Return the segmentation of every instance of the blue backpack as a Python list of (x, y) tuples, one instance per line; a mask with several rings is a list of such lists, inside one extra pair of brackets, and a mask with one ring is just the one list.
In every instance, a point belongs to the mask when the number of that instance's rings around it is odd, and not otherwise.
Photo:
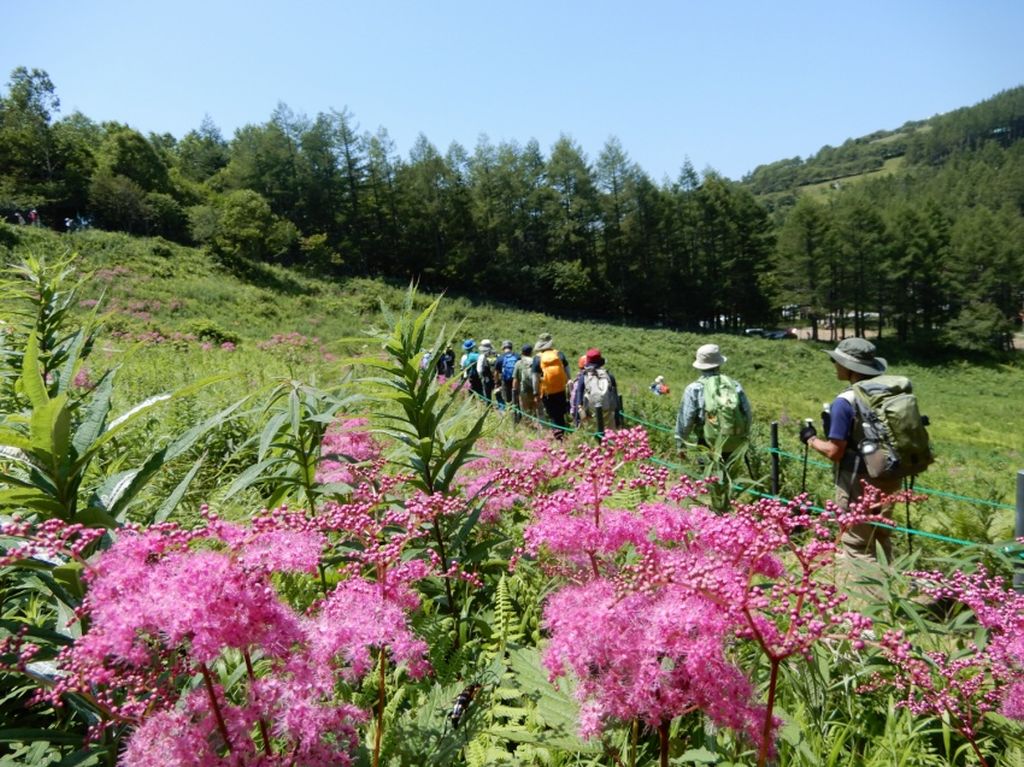
[(508, 352), (503, 355), (501, 362), (501, 374), (504, 381), (512, 381), (514, 377), (515, 366), (519, 358), (520, 357), (512, 352)]

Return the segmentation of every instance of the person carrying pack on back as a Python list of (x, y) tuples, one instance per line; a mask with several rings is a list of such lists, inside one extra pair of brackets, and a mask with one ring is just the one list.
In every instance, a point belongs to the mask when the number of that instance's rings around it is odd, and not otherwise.
[[(910, 381), (902, 377), (886, 375), (887, 361), (877, 356), (874, 344), (864, 339), (855, 337), (842, 340), (835, 349), (827, 352), (835, 365), (837, 378), (850, 384), (831, 404), (822, 416), (828, 439), (820, 439), (813, 424), (807, 423), (800, 432), (800, 441), (835, 463), (835, 503), (845, 510), (861, 497), (866, 482), (887, 495), (900, 491), (903, 477), (911, 477), (926, 469), (933, 459), (926, 430), (927, 419), (920, 415)], [(882, 524), (864, 523), (853, 527), (843, 535), (844, 548), (852, 555), (876, 558), (876, 547), (881, 546), (887, 561), (891, 558), (891, 531)], [(869, 512), (892, 518), (893, 504), (887, 503)]]
[(551, 333), (542, 333), (534, 345), (534, 354), (531, 369), (536, 387), (549, 420), (553, 428), (556, 439), (561, 439), (567, 427), (566, 417), (569, 407), (566, 387), (569, 381), (568, 363), (564, 354), (554, 347)]
[(513, 401), (516, 408), (514, 420), (517, 425), (524, 414), (533, 419), (535, 423), (541, 419), (540, 400), (534, 384), (534, 376), (532, 372), (533, 348), (532, 344), (525, 344), (521, 350), (521, 355), (516, 363), (513, 384)]
[(595, 418), (598, 439), (602, 439), (605, 429), (610, 428), (621, 428), (620, 417), (620, 401), (615, 378), (605, 367), (605, 361), (598, 348), (590, 348), (585, 355), (585, 365), (582, 380), (582, 409), (588, 417)]
[(513, 351), (513, 344), (511, 340), (505, 340), (502, 344), (502, 354), (498, 355), (496, 366), (499, 391), (498, 395), (499, 407), (504, 408), (513, 404), (513, 382), (515, 375), (515, 368), (520, 356)]
[(479, 397), (483, 397), (483, 389), (478, 370), (478, 360), (480, 355), (476, 350), (476, 342), (472, 339), (466, 339), (463, 343), (464, 352), (460, 360), (460, 373), (464, 381), (468, 382), (472, 393)]
[(675, 435), (680, 456), (684, 458), (691, 433), (696, 433), (696, 444), (707, 448), (717, 454), (726, 465), (735, 451), (748, 441), (752, 420), (752, 410), (747, 396), (739, 383), (721, 373), (720, 368), (727, 360), (716, 344), (705, 344), (698, 348), (692, 366), (701, 372), (700, 378), (688, 385), (684, 391), (677, 415)]
[(480, 343), (477, 365), (478, 375), (481, 381), (482, 395), (489, 407), (492, 403), (497, 373), (497, 356), (489, 339), (483, 339)]

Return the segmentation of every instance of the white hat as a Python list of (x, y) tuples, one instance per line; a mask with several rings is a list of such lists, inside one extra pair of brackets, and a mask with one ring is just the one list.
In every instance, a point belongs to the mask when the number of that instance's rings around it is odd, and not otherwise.
[(697, 349), (695, 361), (692, 363), (694, 368), (701, 370), (709, 370), (719, 367), (727, 361), (726, 357), (722, 355), (717, 344), (705, 344)]
[(659, 375), (654, 379), (656, 384), (657, 383), (664, 383), (664, 376), (660, 375)]
[(483, 339), (480, 343), (480, 349), (493, 349), (492, 343), (490, 339)]

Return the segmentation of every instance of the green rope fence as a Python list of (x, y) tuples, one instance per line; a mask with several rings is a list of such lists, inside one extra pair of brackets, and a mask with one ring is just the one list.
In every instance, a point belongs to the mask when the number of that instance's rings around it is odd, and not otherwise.
[[(977, 542), (964, 540), (940, 534), (892, 524), (885, 526), (892, 531), (966, 547), (989, 546)], [(916, 491), (929, 496), (943, 497), (961, 502), (988, 506), (993, 508), (1015, 510), (1013, 505), (966, 496), (918, 486)], [(514, 413), (552, 429), (570, 433), (574, 433), (582, 430), (575, 427), (559, 425), (528, 413), (511, 403), (504, 403), (504, 410)], [(620, 412), (621, 418), (660, 432), (674, 434), (674, 429)], [(788, 503), (794, 500), (783, 496), (764, 493), (738, 483), (734, 484), (740, 492), (762, 498), (773, 499)], [(790, 460), (803, 461), (805, 457), (771, 447), (758, 449)], [(650, 458), (651, 463), (679, 471), (686, 471), (686, 466), (656, 458)], [(814, 460), (809, 460), (808, 465), (831, 470), (832, 464)], [(471, 391), (468, 392), (489, 406), (496, 405), (482, 396)], [(822, 507), (807, 505), (810, 510), (820, 513), (826, 511)], [(885, 523), (873, 523), (880, 526)]]

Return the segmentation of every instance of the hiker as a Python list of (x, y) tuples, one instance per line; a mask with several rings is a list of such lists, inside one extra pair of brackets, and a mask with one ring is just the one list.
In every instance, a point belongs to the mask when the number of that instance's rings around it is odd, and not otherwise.
[(606, 428), (621, 428), (619, 398), (615, 378), (605, 367), (605, 361), (599, 349), (591, 347), (583, 358), (585, 363), (582, 378), (580, 401), (580, 411), (583, 416), (596, 418), (597, 435), (600, 440)]
[(669, 388), (665, 383), (664, 376), (658, 375), (654, 380), (649, 389), (656, 395), (668, 395), (670, 392)]
[(735, 451), (747, 441), (752, 420), (752, 411), (748, 398), (739, 383), (721, 373), (720, 368), (727, 360), (716, 344), (705, 344), (698, 348), (692, 366), (701, 373), (699, 378), (687, 386), (682, 397), (676, 420), (675, 437), (680, 456), (686, 458), (685, 449), (693, 432), (696, 436), (696, 444), (707, 448), (716, 454), (727, 464)]
[(492, 400), (495, 388), (496, 367), (497, 357), (494, 351), (492, 343), (489, 339), (483, 339), (480, 343), (480, 351), (477, 361), (477, 369), (482, 389), (482, 395), (488, 406), (492, 405)]
[[(842, 340), (834, 350), (826, 351), (834, 363), (837, 380), (849, 383), (848, 387), (834, 399), (823, 418), (827, 439), (818, 438), (816, 429), (810, 422), (802, 428), (799, 435), (801, 442), (830, 460), (835, 466), (835, 504), (845, 510), (862, 496), (865, 482), (887, 495), (901, 490), (901, 477), (872, 478), (858, 448), (863, 439), (864, 426), (858, 414), (855, 385), (886, 373), (887, 364), (885, 359), (877, 356), (875, 346), (864, 338), (855, 337)], [(844, 534), (842, 542), (846, 550), (856, 556), (876, 558), (876, 547), (881, 546), (887, 561), (891, 558), (891, 532), (886, 526), (870, 523), (857, 524)], [(864, 512), (892, 518), (893, 504), (887, 503)]]
[(451, 346), (447, 346), (439, 360), (437, 370), (438, 376), (447, 380), (454, 375), (455, 354)]
[(566, 416), (568, 409), (568, 399), (565, 391), (569, 380), (569, 369), (565, 355), (553, 346), (552, 334), (542, 333), (534, 345), (534, 356), (531, 365), (531, 370), (546, 413), (551, 424), (556, 438), (561, 439), (567, 427)]
[(470, 387), (471, 393), (479, 397), (483, 397), (483, 389), (481, 380), (479, 376), (477, 363), (480, 354), (476, 351), (476, 342), (472, 339), (466, 339), (463, 343), (463, 348), (464, 352), (460, 360), (460, 373), (464, 381), (468, 382)]
[(534, 377), (532, 372), (533, 354), (533, 345), (527, 344), (521, 348), (521, 355), (515, 365), (512, 400), (515, 406), (514, 422), (518, 424), (524, 414), (535, 419), (541, 419), (540, 403), (534, 383)]
[(502, 354), (497, 357), (496, 376), (498, 380), (498, 396), (499, 408), (511, 407), (513, 403), (513, 385), (515, 374), (515, 369), (520, 356), (513, 351), (513, 344), (511, 340), (505, 340), (502, 344)]
[(578, 428), (584, 416), (582, 398), (583, 400), (583, 390), (584, 374), (587, 361), (586, 354), (579, 356), (578, 363), (578, 372), (576, 377), (570, 382), (569, 387), (570, 391), (569, 398), (569, 411), (572, 415), (573, 425)]

